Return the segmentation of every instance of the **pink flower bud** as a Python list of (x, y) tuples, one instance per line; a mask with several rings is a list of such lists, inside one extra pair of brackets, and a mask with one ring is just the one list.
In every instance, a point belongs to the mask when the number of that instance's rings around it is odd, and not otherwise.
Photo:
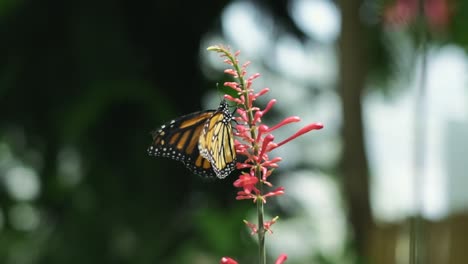
[(269, 92), (269, 88), (263, 88), (259, 93), (255, 94), (255, 96), (256, 98), (261, 96)]
[(287, 259), (287, 255), (285, 254), (280, 254), (280, 256), (278, 258), (275, 262), (275, 264), (283, 264)]
[(227, 257), (223, 257), (220, 261), (220, 264), (238, 264), (238, 262), (231, 258)]
[(225, 59), (223, 62), (230, 65), (233, 65), (232, 61), (228, 59)]
[(256, 73), (254, 74), (247, 79), (247, 81), (250, 81), (251, 82), (255, 79), (259, 77), (260, 77), (260, 73)]
[(271, 134), (269, 134), (264, 138), (260, 154), (259, 153), (259, 157), (262, 157), (263, 155), (267, 150), (268, 144), (274, 140), (274, 136)]
[(265, 198), (264, 199), (268, 197), (277, 196), (283, 195), (285, 193), (284, 191), (284, 187), (279, 187), (273, 191), (269, 192), (261, 197)]
[(237, 72), (235, 70), (231, 69), (227, 69), (223, 71), (225, 72), (223, 73), (229, 74), (236, 78), (238, 77)]
[(264, 110), (262, 111), (263, 113), (264, 114), (268, 112), (273, 106), (276, 102), (276, 99), (271, 99), (268, 103)]

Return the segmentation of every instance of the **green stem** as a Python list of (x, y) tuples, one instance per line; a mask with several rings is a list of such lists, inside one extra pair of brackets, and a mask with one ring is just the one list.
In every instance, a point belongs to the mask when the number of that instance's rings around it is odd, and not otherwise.
[[(238, 76), (239, 83), (243, 90), (243, 94), (245, 98), (245, 103), (244, 108), (248, 113), (250, 132), (253, 139), (257, 138), (256, 127), (253, 123), (254, 118), (252, 109), (249, 109), (248, 106), (250, 105), (248, 93), (245, 80), (240, 67), (235, 57), (227, 50), (223, 50), (224, 53), (232, 63), (235, 70)], [(259, 246), (259, 264), (266, 264), (265, 236), (266, 231), (264, 227), (264, 204), (262, 199), (257, 199), (258, 232), (257, 230)], [(258, 188), (261, 194), (263, 194), (263, 188), (261, 171), (258, 165), (255, 171), (256, 176), (259, 180)], [(256, 142), (252, 143), (253, 153), (256, 157), (259, 153), (259, 147)]]
[(424, 224), (421, 210), (422, 202), (422, 194), (420, 189), (423, 185), (424, 179), (425, 153), (426, 151), (425, 146), (427, 114), (426, 95), (427, 63), (427, 47), (428, 35), (424, 13), (424, 4), (422, 0), (418, 1), (419, 7), (418, 20), (419, 32), (418, 39), (417, 39), (422, 56), (420, 82), (417, 91), (415, 106), (414, 117), (415, 128), (414, 131), (415, 142), (414, 151), (414, 169), (413, 192), (413, 197), (415, 202), (416, 212), (415, 216), (410, 221), (410, 263), (413, 264), (425, 263), (426, 261), (424, 249), (424, 243), (423, 232)]

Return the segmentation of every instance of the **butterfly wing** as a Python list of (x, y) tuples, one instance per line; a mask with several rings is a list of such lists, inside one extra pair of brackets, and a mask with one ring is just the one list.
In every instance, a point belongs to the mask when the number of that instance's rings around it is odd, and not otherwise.
[(234, 144), (232, 126), (232, 121), (233, 117), (228, 108), (227, 103), (223, 100), (218, 109), (205, 123), (199, 139), (198, 145), (200, 154), (202, 156), (210, 162), (214, 172), (218, 178), (222, 179), (228, 176), (235, 169), (236, 155)]
[(214, 177), (217, 175), (214, 171), (209, 161), (200, 155), (198, 145), (199, 139), (206, 123), (213, 115), (217, 111), (211, 110), (205, 111), (197, 112), (182, 116), (167, 123), (160, 127), (159, 129), (152, 132), (153, 143), (147, 149), (149, 156), (158, 156), (165, 157), (180, 161), (185, 164), (186, 167), (194, 173), (203, 177)]

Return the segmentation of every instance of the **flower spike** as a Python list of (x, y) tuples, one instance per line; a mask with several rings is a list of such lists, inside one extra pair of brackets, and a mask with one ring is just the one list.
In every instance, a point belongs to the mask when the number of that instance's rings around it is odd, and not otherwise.
[[(279, 143), (274, 142), (275, 138), (272, 132), (286, 125), (300, 121), (300, 117), (294, 116), (288, 117), (272, 127), (262, 123), (264, 117), (276, 103), (277, 99), (271, 99), (263, 110), (253, 104), (258, 98), (268, 93), (270, 89), (265, 87), (256, 93), (252, 87), (255, 80), (261, 76), (258, 72), (246, 78), (249, 62), (239, 65), (238, 57), (240, 54), (239, 50), (233, 54), (228, 47), (219, 45), (209, 47), (208, 50), (219, 52), (228, 66), (230, 67), (223, 72), (233, 77), (235, 81), (225, 82), (225, 86), (231, 88), (238, 96), (225, 95), (225, 99), (237, 105), (237, 115), (234, 119), (237, 123), (234, 134), (237, 138), (234, 142), (237, 155), (244, 157), (243, 161), (236, 164), (237, 169), (244, 170), (239, 177), (233, 184), (235, 188), (240, 188), (236, 195), (236, 200), (251, 200), (257, 204), (258, 224), (256, 225), (243, 220), (253, 235), (257, 234), (259, 242), (261, 263), (266, 263), (265, 255), (265, 233), (273, 233), (271, 226), (278, 220), (278, 216), (269, 221), (264, 221), (264, 205), (269, 197), (285, 195), (285, 188), (281, 186), (276, 188), (267, 180), (275, 169), (279, 167), (278, 163), (283, 159), (279, 157), (270, 157), (271, 151), (306, 133), (323, 128), (322, 123), (311, 123)], [(287, 254), (281, 254), (274, 264), (283, 264), (287, 258)], [(233, 264), (238, 262), (226, 257), (220, 261), (225, 264)]]

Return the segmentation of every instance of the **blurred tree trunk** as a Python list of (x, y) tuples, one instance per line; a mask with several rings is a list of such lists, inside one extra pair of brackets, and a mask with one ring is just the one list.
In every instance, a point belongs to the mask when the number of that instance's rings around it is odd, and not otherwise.
[(340, 81), (339, 86), (342, 104), (343, 125), (342, 129), (343, 143), (343, 153), (341, 163), (341, 174), (343, 178), (343, 189), (348, 209), (348, 219), (351, 225), (357, 252), (361, 257), (368, 258), (368, 247), (370, 234), (373, 224), (369, 199), (369, 176), (367, 160), (364, 143), (361, 98), (368, 70), (368, 49), (367, 30), (361, 19), (361, 8), (363, 1), (359, 0), (341, 0), (342, 24), (342, 29), (340, 43)]

